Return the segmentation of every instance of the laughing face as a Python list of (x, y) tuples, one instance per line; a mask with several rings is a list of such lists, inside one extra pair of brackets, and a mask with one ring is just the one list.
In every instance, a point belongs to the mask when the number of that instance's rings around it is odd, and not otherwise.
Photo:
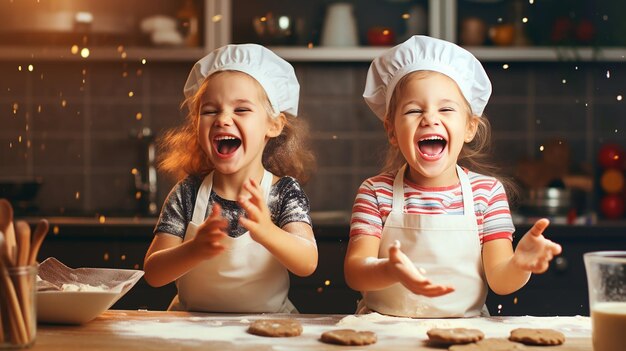
[(408, 176), (410, 180), (422, 186), (431, 187), (449, 186), (458, 183), (455, 166), (464, 143), (472, 141), (476, 131), (479, 117), (472, 117), (466, 101), (454, 80), (442, 74), (428, 71), (420, 71), (412, 74), (397, 86), (391, 103), (396, 105), (389, 111), (390, 115), (385, 123), (390, 143), (398, 148), (411, 168)]
[(269, 103), (263, 89), (255, 79), (244, 73), (233, 71), (224, 71), (215, 74), (208, 78), (205, 91), (203, 92), (199, 109), (198, 131), (199, 143), (217, 172), (224, 174), (231, 174), (242, 171), (247, 174), (255, 173), (262, 169), (262, 156), (265, 145), (269, 138), (280, 135), (283, 126), (281, 117), (271, 118), (269, 111)]

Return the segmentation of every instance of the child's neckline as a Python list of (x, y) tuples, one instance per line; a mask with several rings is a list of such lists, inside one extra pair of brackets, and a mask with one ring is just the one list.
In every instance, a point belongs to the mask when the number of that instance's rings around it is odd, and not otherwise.
[(215, 198), (221, 202), (233, 203), (233, 204), (237, 203), (237, 200), (233, 200), (227, 199), (221, 196), (213, 189), (211, 190), (211, 194), (214, 194)]
[[(424, 186), (420, 185), (414, 182), (405, 176), (403, 177), (404, 185), (408, 186), (417, 190), (428, 192), (434, 192), (449, 191), (457, 189), (461, 187), (460, 179), (459, 181), (458, 178), (455, 184), (444, 186), (432, 186), (434, 187)], [(466, 172), (465, 168), (462, 172)], [(396, 174), (397, 176), (397, 171)]]
[(434, 187), (422, 186), (415, 183), (410, 180), (405, 178), (404, 182), (404, 186), (405, 185), (411, 188), (425, 192), (434, 192), (449, 191), (457, 189), (461, 187), (461, 183), (459, 182), (453, 185), (445, 186)]

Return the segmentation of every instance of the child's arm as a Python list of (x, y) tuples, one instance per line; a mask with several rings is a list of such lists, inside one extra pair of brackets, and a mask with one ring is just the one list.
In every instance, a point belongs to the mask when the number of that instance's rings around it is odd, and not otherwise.
[(487, 280), (491, 289), (496, 293), (502, 295), (510, 294), (524, 286), (529, 279), (532, 273), (542, 273), (546, 271), (553, 256), (561, 253), (561, 246), (545, 238), (543, 232), (549, 224), (548, 219), (540, 219), (534, 225), (520, 240), (514, 253), (510, 240), (504, 239), (496, 239), (483, 244), (483, 263)]
[(254, 180), (250, 179), (244, 183), (243, 188), (250, 196), (239, 195), (239, 203), (246, 212), (247, 217), (240, 217), (240, 224), (248, 230), (252, 238), (263, 246), (274, 255), (278, 261), (294, 274), (300, 276), (309, 276), (316, 270), (318, 259), (318, 253), (312, 228), (308, 223), (300, 222), (287, 223), (282, 229), (272, 222), (269, 209), (265, 202), (262, 190)]
[(424, 270), (418, 270), (406, 255), (400, 249), (400, 244), (397, 240), (389, 249), (389, 258), (379, 259), (378, 254), (380, 241), (378, 237), (367, 235), (358, 235), (350, 239), (344, 264), (344, 271), (347, 284), (353, 289), (359, 291), (374, 291), (386, 288), (398, 282), (411, 291), (416, 294), (432, 297), (440, 296), (454, 291), (453, 287), (432, 284), (424, 275)]
[(226, 220), (221, 217), (221, 209), (219, 205), (215, 204), (209, 217), (199, 226), (195, 237), (191, 240), (185, 242), (178, 236), (159, 233), (156, 234), (144, 260), (144, 277), (150, 286), (159, 287), (167, 284), (177, 279), (206, 259), (212, 258), (223, 251), (224, 247), (219, 241), (226, 236), (225, 230), (228, 224)]

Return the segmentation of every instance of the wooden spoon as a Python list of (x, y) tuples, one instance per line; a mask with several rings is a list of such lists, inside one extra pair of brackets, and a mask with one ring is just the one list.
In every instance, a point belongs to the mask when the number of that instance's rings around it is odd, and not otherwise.
[(48, 232), (49, 228), (49, 222), (45, 219), (41, 219), (38, 224), (32, 236), (32, 239), (30, 247), (30, 252), (28, 262), (29, 265), (33, 265), (36, 264), (38, 253), (44, 239)]
[(13, 210), (11, 205), (8, 200), (4, 199), (0, 199), (0, 230), (4, 232), (5, 240), (5, 246), (6, 256), (11, 266), (15, 265), (15, 261), (16, 241), (15, 233), (13, 225)]
[[(15, 283), (16, 290), (21, 307), (24, 322), (28, 339), (30, 332), (32, 308), (31, 303), (30, 294), (35, 287), (32, 284), (28, 276), (19, 275), (16, 280)], [(17, 249), (16, 266), (24, 268), (28, 266), (30, 253), (31, 239), (31, 230), (29, 224), (22, 220), (15, 222)]]
[(15, 262), (17, 266), (27, 266), (29, 262), (30, 251), (31, 241), (31, 231), (30, 227), (27, 222), (20, 220), (15, 223), (16, 236), (17, 252), (17, 256)]
[(21, 308), (18, 300), (16, 291), (12, 281), (9, 277), (7, 268), (9, 264), (4, 247), (6, 245), (5, 242), (4, 236), (0, 236), (0, 282), (1, 280), (0, 288), (4, 289), (8, 314), (8, 323), (10, 331), (15, 341), (20, 344), (25, 344), (28, 340), (28, 336)]

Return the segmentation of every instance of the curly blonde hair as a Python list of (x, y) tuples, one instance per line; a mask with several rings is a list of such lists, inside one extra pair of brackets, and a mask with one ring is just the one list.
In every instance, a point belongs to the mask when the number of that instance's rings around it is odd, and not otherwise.
[[(168, 131), (158, 141), (160, 154), (158, 167), (162, 171), (173, 176), (178, 180), (182, 179), (189, 175), (204, 176), (211, 172), (214, 168), (199, 143), (198, 133), (199, 108), (202, 101), (202, 97), (211, 78), (223, 73), (232, 71), (226, 70), (217, 72), (206, 78), (196, 93), (183, 101), (180, 108), (187, 108), (188, 112), (184, 124)], [(265, 146), (262, 158), (263, 166), (272, 173), (280, 177), (291, 176), (297, 179), (301, 184), (306, 184), (315, 168), (315, 157), (310, 148), (309, 140), (308, 123), (302, 119), (282, 111), (285, 121), (282, 133), (278, 136), (270, 139)], [(253, 79), (262, 95), (265, 109), (269, 116), (273, 115), (270, 102), (264, 89), (257, 81)]]
[[(477, 129), (474, 137), (472, 141), (464, 144), (457, 161), (459, 165), (475, 172), (486, 175), (498, 178), (503, 184), (506, 190), (509, 199), (517, 199), (518, 195), (518, 189), (514, 182), (501, 174), (500, 168), (493, 163), (491, 157), (491, 126), (489, 121), (484, 115), (477, 118)], [(395, 115), (397, 111), (397, 101), (398, 97), (411, 79), (423, 79), (434, 71), (415, 71), (404, 76), (397, 84), (392, 94), (387, 113), (385, 117), (387, 121), (388, 125), (393, 125)], [(399, 149), (395, 146), (390, 144), (387, 152), (382, 170), (384, 172), (395, 170), (402, 166), (406, 161)], [(470, 104), (463, 98), (468, 111), (471, 111)], [(468, 118), (473, 117), (469, 112)]]

